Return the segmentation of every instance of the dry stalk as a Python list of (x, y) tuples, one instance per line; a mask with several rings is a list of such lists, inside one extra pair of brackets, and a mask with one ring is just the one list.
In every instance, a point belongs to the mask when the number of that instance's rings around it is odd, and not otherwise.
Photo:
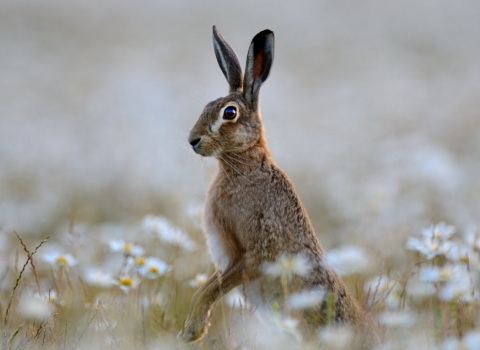
[[(47, 238), (40, 242), (40, 243), (35, 249), (28, 257), (26, 261), (21, 270), (11, 294), (6, 311), (4, 319), (4, 326), (6, 326), (8, 319), (9, 313), (15, 294), (24, 271), (25, 271), (26, 267), (32, 258), (34, 254), (36, 254), (39, 248), (46, 242), (47, 242), (50, 237), (49, 235)], [(20, 239), (18, 235), (16, 236)]]

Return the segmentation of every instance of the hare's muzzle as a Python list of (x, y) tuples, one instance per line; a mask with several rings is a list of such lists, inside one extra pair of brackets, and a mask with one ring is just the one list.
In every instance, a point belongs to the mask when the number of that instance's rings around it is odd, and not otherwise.
[(192, 147), (195, 152), (198, 153), (197, 147), (200, 143), (201, 139), (202, 138), (195, 135), (191, 135), (193, 136), (190, 136), (188, 141)]

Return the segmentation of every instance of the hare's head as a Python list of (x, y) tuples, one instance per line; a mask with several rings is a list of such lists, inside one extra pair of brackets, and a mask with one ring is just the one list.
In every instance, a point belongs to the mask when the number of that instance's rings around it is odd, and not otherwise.
[(256, 144), (262, 136), (262, 125), (259, 108), (259, 92), (261, 86), (268, 76), (273, 62), (274, 46), (274, 35), (272, 31), (265, 30), (257, 34), (252, 40), (247, 57), (245, 74), (243, 75), (241, 66), (236, 53), (214, 26), (213, 31), (213, 42), (215, 54), (220, 67), (229, 85), (229, 94), (207, 104), (189, 135), (189, 141), (195, 152), (203, 156), (219, 156), (223, 153), (241, 152), (250, 148)]

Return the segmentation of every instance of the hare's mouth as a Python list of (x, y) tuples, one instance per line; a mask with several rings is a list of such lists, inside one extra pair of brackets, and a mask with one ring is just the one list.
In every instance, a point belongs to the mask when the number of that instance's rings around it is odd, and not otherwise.
[(191, 142), (190, 143), (195, 153), (196, 153), (204, 157), (208, 157), (216, 155), (215, 154), (215, 149), (209, 145), (209, 143), (204, 140), (198, 139), (196, 139)]

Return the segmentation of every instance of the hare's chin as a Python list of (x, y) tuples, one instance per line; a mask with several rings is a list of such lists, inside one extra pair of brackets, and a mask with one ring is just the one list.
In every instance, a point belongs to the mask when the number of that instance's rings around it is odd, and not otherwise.
[(208, 150), (202, 149), (193, 148), (194, 150), (194, 152), (203, 157), (212, 157), (216, 156), (216, 155), (215, 151)]

